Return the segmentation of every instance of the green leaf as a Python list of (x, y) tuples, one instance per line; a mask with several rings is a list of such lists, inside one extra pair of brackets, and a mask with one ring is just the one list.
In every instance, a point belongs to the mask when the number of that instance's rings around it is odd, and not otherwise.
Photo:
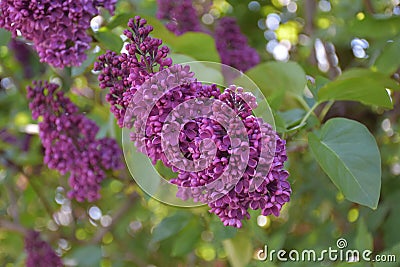
[(360, 219), (357, 226), (357, 232), (355, 240), (355, 248), (360, 251), (365, 250), (373, 250), (373, 240), (372, 236), (369, 232), (366, 224), (364, 220)]
[(120, 52), (122, 48), (123, 44), (123, 42), (121, 38), (120, 37), (104, 27), (94, 34), (95, 37), (101, 44), (103, 46), (107, 49), (117, 52)]
[[(187, 55), (197, 60), (217, 62), (220, 62), (220, 58), (215, 45), (214, 38), (208, 34), (197, 32), (188, 32), (179, 36), (177, 36), (166, 28), (163, 23), (162, 23), (154, 17), (143, 14), (137, 14), (147, 20), (148, 24), (153, 26), (154, 30), (151, 34), (151, 36), (162, 40), (164, 44), (168, 46), (173, 53), (178, 53)], [(120, 25), (125, 26), (129, 19), (133, 17), (132, 14), (124, 13), (114, 18), (107, 26), (108, 29), (112, 29)]]
[(392, 108), (393, 105), (385, 88), (396, 88), (398, 87), (393, 80), (381, 73), (366, 69), (353, 69), (344, 73), (335, 80), (327, 84), (320, 89), (318, 93), (319, 101), (338, 100), (349, 100), (358, 101), (364, 104), (371, 105), (375, 105), (387, 108)]
[(388, 42), (388, 44), (383, 48), (382, 52), (377, 59), (375, 63), (373, 68), (374, 68), (379, 71), (386, 74), (393, 74), (400, 66), (400, 62), (398, 59), (398, 54), (400, 50), (400, 38), (398, 38), (393, 41)]
[(158, 242), (166, 239), (177, 233), (183, 229), (189, 222), (190, 218), (189, 214), (183, 212), (179, 212), (169, 217), (164, 218), (156, 227), (153, 232), (151, 241), (154, 242)]
[(351, 23), (349, 28), (352, 33), (356, 36), (360, 38), (374, 38), (379, 39), (388, 38), (392, 37), (396, 35), (400, 32), (400, 28), (398, 26), (400, 23), (400, 16), (388, 16), (380, 17), (376, 16), (374, 17), (370, 16), (366, 16), (363, 20), (355, 20)]
[(183, 256), (194, 250), (197, 243), (200, 239), (202, 231), (202, 227), (197, 219), (192, 218), (192, 219), (186, 227), (184, 227), (182, 231), (177, 234), (172, 247), (172, 253), (171, 251), (172, 256)]
[(333, 182), (348, 200), (376, 209), (379, 199), (381, 184), (381, 161), (380, 154), (375, 139), (365, 126), (355, 121), (342, 118), (335, 118), (328, 121), (322, 128), (319, 134), (310, 133), (308, 137), (310, 148), (317, 161)]
[(153, 17), (146, 16), (142, 16), (148, 21), (148, 24), (153, 26), (155, 30), (150, 34), (154, 37), (162, 39), (165, 44), (168, 45), (173, 53), (179, 53), (187, 55), (196, 59), (197, 60), (217, 62), (220, 62), (220, 57), (215, 45), (214, 38), (207, 34), (198, 32), (188, 32), (179, 36), (177, 36), (173, 33), (168, 30), (162, 23)]
[(279, 112), (278, 110), (278, 114), (283, 121), (284, 121), (286, 129), (288, 129), (292, 126), (296, 125), (301, 121), (304, 116), (306, 112), (304, 110), (295, 108), (297, 109), (293, 109), (283, 112)]
[(165, 179), (169, 180), (173, 178), (176, 178), (178, 174), (177, 173), (172, 171), (172, 169), (164, 165), (160, 159), (156, 164), (155, 167), (158, 173)]
[(301, 66), (294, 62), (286, 62), (288, 63), (271, 61), (269, 62), (260, 64), (246, 72), (246, 73), (260, 88), (263, 93), (267, 96), (277, 91), (288, 91), (297, 95), (302, 95), (305, 88), (307, 82), (306, 75), (304, 71)]
[(93, 53), (93, 51), (90, 51), (88, 54), (87, 59), (78, 67), (72, 67), (71, 70), (71, 76), (74, 77), (78, 76), (84, 73), (87, 68), (93, 64), (98, 54), (97, 53)]
[(82, 247), (76, 249), (73, 254), (72, 257), (77, 261), (77, 265), (79, 266), (88, 267), (100, 266), (100, 262), (102, 258), (102, 251), (100, 246), (92, 245), (88, 246)]
[(8, 31), (4, 29), (0, 28), (0, 46), (6, 46), (9, 42), (11, 39), (11, 33)]
[(227, 239), (232, 238), (236, 235), (238, 231), (237, 228), (231, 227), (227, 227), (223, 225), (219, 219), (217, 219), (213, 218), (214, 220), (210, 222), (210, 230), (214, 235), (214, 239), (218, 242), (220, 242)]
[(210, 35), (203, 33), (192, 32), (188, 32), (184, 34), (175, 38), (173, 42), (169, 42), (175, 52), (182, 53), (193, 57), (198, 60), (205, 61), (220, 62), (220, 58), (218, 53), (216, 49), (214, 39)]
[(250, 261), (252, 257), (253, 251), (253, 247), (250, 239), (248, 235), (244, 232), (239, 232), (234, 238), (223, 241), (223, 245), (229, 261), (233, 267), (241, 267), (246, 266)]
[(123, 13), (112, 17), (110, 21), (106, 26), (110, 30), (115, 28), (119, 26), (126, 28), (128, 23), (129, 19), (135, 17), (130, 13)]

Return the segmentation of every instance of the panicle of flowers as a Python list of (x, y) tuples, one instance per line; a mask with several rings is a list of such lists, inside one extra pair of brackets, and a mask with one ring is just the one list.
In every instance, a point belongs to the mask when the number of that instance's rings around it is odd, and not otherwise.
[[(110, 52), (100, 57), (95, 69), (101, 72), (99, 79), (101, 88), (110, 88), (108, 99), (112, 105), (111, 109), (116, 116), (121, 127), (134, 128), (131, 134), (131, 139), (139, 150), (150, 158), (153, 164), (160, 160), (166, 166), (178, 173), (178, 177), (169, 181), (179, 186), (178, 197), (185, 199), (189, 198), (206, 203), (211, 207), (210, 211), (218, 216), (226, 226), (241, 227), (243, 219), (249, 219), (249, 209), (260, 210), (263, 215), (273, 214), (277, 217), (283, 205), (290, 200), (291, 188), (287, 181), (288, 173), (283, 167), (286, 159), (285, 141), (281, 139), (271, 126), (253, 115), (253, 111), (257, 106), (256, 99), (252, 94), (244, 92), (242, 88), (233, 85), (221, 92), (215, 84), (207, 85), (197, 81), (188, 66), (176, 65), (169, 67), (173, 62), (167, 58), (168, 48), (165, 48), (160, 59), (169, 64), (163, 64), (154, 60), (147, 52), (149, 47), (159, 48), (162, 40), (152, 39), (155, 46), (145, 43), (152, 26), (144, 26), (146, 21), (138, 17), (129, 23), (132, 30), (124, 33), (132, 42), (126, 46), (128, 53), (120, 55)], [(210, 195), (221, 190), (217, 189), (204, 195), (200, 187), (210, 185), (223, 175), (229, 165), (233, 165), (234, 171), (244, 170), (237, 178), (227, 177), (224, 182), (233, 186), (219, 198), (211, 200)], [(231, 139), (223, 125), (218, 122), (225, 120), (228, 125), (243, 124), (247, 140)], [(223, 103), (235, 113), (228, 115), (222, 107), (212, 106), (217, 115), (215, 119), (204, 113), (207, 109), (204, 99), (213, 99)], [(178, 161), (185, 162), (195, 161), (203, 167), (200, 171), (177, 167)], [(186, 122), (180, 115), (179, 108), (193, 118)], [(212, 162), (205, 162), (204, 151), (213, 155)], [(206, 146), (213, 142), (216, 149), (207, 150)], [(242, 151), (245, 146), (249, 147), (248, 158)], [(173, 146), (172, 151), (166, 152), (165, 144)], [(244, 168), (238, 165), (245, 160)], [(204, 144), (204, 139), (213, 140)], [(160, 66), (157, 72), (153, 66)], [(185, 106), (192, 101), (193, 106)], [(184, 158), (173, 157), (179, 154)], [(263, 172), (256, 172), (259, 168)], [(267, 150), (267, 155), (262, 154)]]
[(79, 112), (77, 107), (58, 88), (57, 84), (39, 81), (35, 81), (32, 87), (27, 88), (28, 92), (27, 96), (30, 101), (29, 107), (32, 111), (32, 115), (34, 119), (42, 118), (39, 124), (39, 136), (45, 151), (44, 162), (49, 168), (57, 170), (62, 174), (70, 173), (69, 182), (71, 189), (68, 195), (78, 201), (93, 201), (99, 198), (100, 183), (106, 176), (105, 170), (113, 170), (122, 168), (122, 153), (118, 145), (114, 139), (107, 138), (95, 139), (99, 129), (95, 123)]
[(126, 110), (136, 89), (134, 87), (142, 84), (145, 80), (156, 72), (157, 65), (159, 70), (171, 66), (172, 60), (167, 57), (169, 51), (168, 47), (162, 45), (162, 40), (156, 38), (152, 38), (149, 34), (153, 31), (153, 26), (146, 25), (147, 21), (138, 16), (130, 20), (128, 24), (129, 29), (125, 30), (124, 33), (128, 38), (130, 43), (125, 46), (127, 52), (120, 55), (108, 50), (105, 54), (100, 56), (94, 66), (94, 70), (102, 72), (98, 78), (101, 89), (109, 88), (109, 92), (105, 98), (111, 105), (111, 111), (115, 116), (120, 127), (123, 127), (123, 121)]
[(217, 49), (220, 55), (222, 63), (228, 65), (237, 69), (243, 72), (258, 64), (260, 60), (259, 56), (256, 50), (248, 45), (248, 41), (245, 35), (242, 34), (238, 25), (235, 19), (230, 17), (224, 17), (219, 20), (215, 30), (215, 34), (214, 36), (216, 44)]
[(25, 249), (27, 253), (26, 266), (29, 267), (50, 266), (55, 267), (59, 267), (63, 266), (61, 259), (55, 252), (49, 244), (41, 239), (39, 233), (35, 231), (31, 230), (26, 233), (25, 239)]
[(85, 51), (90, 48), (91, 38), (86, 31), (90, 28), (90, 22), (93, 17), (99, 14), (99, 7), (103, 7), (113, 13), (117, 0), (66, 0), (68, 1), (34, 0), (30, 1), (24, 0), (2, 0), (0, 3), (0, 27), (12, 32), (14, 37), (18, 36), (18, 32), (25, 38), (33, 42), (41, 61), (49, 64), (55, 67), (76, 66), (81, 64), (86, 58)]
[(198, 32), (202, 31), (200, 21), (192, 0), (180, 0), (176, 1), (166, 0), (158, 0), (157, 3), (158, 3), (157, 18), (167, 20), (166, 26), (169, 30), (177, 35), (180, 35), (184, 33), (189, 31)]

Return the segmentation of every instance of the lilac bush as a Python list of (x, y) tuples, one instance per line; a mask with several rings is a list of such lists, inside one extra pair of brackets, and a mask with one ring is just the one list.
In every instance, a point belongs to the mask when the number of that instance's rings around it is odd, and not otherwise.
[(107, 138), (95, 139), (99, 130), (98, 126), (92, 121), (79, 112), (77, 107), (66, 97), (62, 91), (58, 90), (58, 85), (53, 83), (35, 81), (32, 87), (27, 87), (28, 93), (27, 97), (30, 101), (29, 107), (32, 111), (32, 115), (35, 120), (41, 118), (39, 125), (39, 136), (45, 151), (44, 162), (49, 168), (57, 170), (62, 174), (70, 173), (69, 182), (71, 189), (68, 194), (70, 198), (74, 198), (78, 201), (93, 201), (99, 198), (100, 183), (105, 179), (106, 175), (105, 171), (119, 169), (123, 167), (122, 161), (122, 153), (118, 145), (114, 139)]
[(5, 29), (11, 31), (14, 37), (18, 36), (18, 32), (25, 38), (33, 42), (41, 61), (60, 68), (80, 65), (86, 58), (85, 51), (89, 49), (92, 40), (87, 31), (90, 27), (90, 22), (93, 17), (99, 14), (99, 8), (103, 7), (113, 13), (117, 0), (102, 0), (52, 1), (48, 0), (42, 1), (33, 0), (33, 1), (20, 0), (14, 1), (8, 0), (0, 1), (0, 27)]

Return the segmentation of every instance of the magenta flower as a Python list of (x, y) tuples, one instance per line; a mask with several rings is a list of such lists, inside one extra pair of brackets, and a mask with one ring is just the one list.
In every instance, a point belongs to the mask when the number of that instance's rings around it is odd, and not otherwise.
[(25, 249), (27, 253), (26, 266), (31, 267), (46, 266), (59, 267), (63, 266), (61, 259), (55, 252), (48, 243), (44, 241), (40, 238), (40, 234), (37, 232), (32, 230), (27, 233), (25, 237)]
[(101, 182), (105, 179), (106, 175), (105, 171), (110, 170), (119, 169), (123, 167), (121, 150), (115, 140), (109, 138), (95, 139), (99, 129), (94, 122), (78, 112), (78, 108), (65, 96), (62, 91), (57, 91), (59, 85), (40, 81), (34, 83), (34, 87), (28, 87), (28, 98), (30, 102), (29, 106), (32, 111), (32, 115), (34, 119), (43, 118), (39, 124), (39, 136), (45, 151), (44, 162), (49, 168), (57, 170), (62, 174), (70, 173), (69, 182), (71, 189), (68, 196), (79, 201), (87, 200), (92, 201), (97, 200), (100, 196), (99, 192)]
[(41, 61), (56, 67), (62, 68), (68, 66), (79, 66), (86, 58), (85, 51), (90, 48), (91, 37), (86, 33), (90, 26), (90, 20), (95, 16), (99, 14), (99, 8), (103, 7), (113, 13), (117, 0), (80, 0), (56, 1), (46, 0), (40, 1), (34, 0), (30, 1), (22, 0), (13, 1), (9, 0), (4, 0), (0, 2), (0, 27), (12, 32), (13, 36), (17, 37), (17, 31), (19, 31), (23, 37), (33, 42)]

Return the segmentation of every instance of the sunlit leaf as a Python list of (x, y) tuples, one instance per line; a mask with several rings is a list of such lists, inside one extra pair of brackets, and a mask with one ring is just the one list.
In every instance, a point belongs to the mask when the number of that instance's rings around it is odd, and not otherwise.
[(123, 44), (123, 42), (121, 38), (106, 28), (102, 27), (99, 31), (95, 33), (94, 37), (101, 43), (99, 44), (105, 47), (105, 48), (116, 52), (120, 52), (122, 48)]
[(384, 16), (380, 17), (376, 16), (374, 17), (367, 15), (364, 19), (360, 20), (355, 20), (349, 24), (349, 28), (352, 33), (356, 36), (362, 38), (388, 38), (392, 37), (396, 35), (400, 32), (400, 27), (398, 26), (400, 23), (400, 16)]
[(303, 69), (297, 63), (293, 62), (274, 62), (269, 62), (260, 64), (246, 72), (246, 73), (259, 87), (266, 96), (268, 96), (275, 92), (288, 91), (297, 95), (302, 95), (306, 85), (307, 81), (305, 73)]
[(380, 54), (375, 63), (374, 66), (377, 70), (383, 73), (390, 74), (394, 73), (400, 66), (400, 61), (398, 57), (398, 56), (400, 49), (400, 38), (398, 38), (393, 41), (389, 41)]
[(398, 87), (395, 82), (385, 75), (381, 73), (376, 72), (366, 69), (352, 69), (344, 73), (335, 80), (322, 87), (318, 92), (319, 101), (338, 100), (350, 100), (357, 101), (369, 105), (375, 105), (387, 108), (392, 108), (393, 105), (387, 92), (386, 88), (394, 89)]

